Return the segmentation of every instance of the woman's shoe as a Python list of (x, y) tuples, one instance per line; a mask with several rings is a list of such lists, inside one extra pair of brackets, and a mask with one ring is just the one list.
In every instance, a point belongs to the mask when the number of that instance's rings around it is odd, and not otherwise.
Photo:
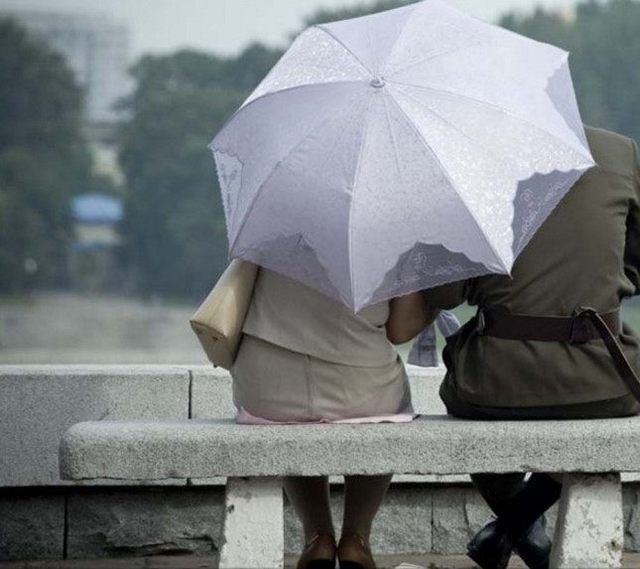
[(513, 551), (514, 545), (511, 538), (505, 528), (500, 525), (498, 520), (494, 519), (485, 525), (474, 537), (469, 543), (467, 547), (467, 555), (483, 569), (506, 569)]
[(340, 569), (376, 569), (376, 565), (371, 553), (368, 542), (360, 535), (356, 533), (348, 533), (342, 535), (338, 546), (337, 555)]
[(297, 564), (297, 569), (335, 569), (336, 555), (337, 548), (334, 535), (328, 534), (316, 534), (309, 542), (306, 546)]

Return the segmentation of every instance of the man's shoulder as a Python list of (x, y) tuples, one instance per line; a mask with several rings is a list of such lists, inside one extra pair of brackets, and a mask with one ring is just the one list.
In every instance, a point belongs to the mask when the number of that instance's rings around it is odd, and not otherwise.
[(596, 142), (607, 142), (615, 144), (620, 144), (627, 145), (631, 143), (632, 139), (624, 135), (607, 129), (585, 125), (585, 132), (590, 143), (593, 141)]
[(591, 151), (596, 162), (601, 169), (624, 175), (629, 175), (634, 171), (635, 159), (635, 147), (633, 139), (618, 133), (605, 129), (585, 126), (585, 131)]

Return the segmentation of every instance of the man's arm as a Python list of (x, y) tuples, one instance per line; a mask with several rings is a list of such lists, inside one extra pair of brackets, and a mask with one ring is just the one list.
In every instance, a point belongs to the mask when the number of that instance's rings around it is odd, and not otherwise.
[(625, 249), (624, 262), (625, 274), (631, 280), (635, 287), (635, 295), (640, 294), (640, 151), (637, 144), (633, 141), (634, 161), (634, 172), (632, 181), (635, 191), (630, 207), (629, 213), (627, 219), (626, 244)]

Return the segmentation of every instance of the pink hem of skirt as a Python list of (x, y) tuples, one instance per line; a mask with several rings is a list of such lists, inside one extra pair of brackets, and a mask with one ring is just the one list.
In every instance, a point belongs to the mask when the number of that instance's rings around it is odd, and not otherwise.
[(412, 413), (403, 413), (399, 414), (364, 417), (335, 420), (322, 419), (314, 421), (274, 421), (254, 416), (242, 407), (238, 409), (235, 419), (236, 423), (248, 425), (290, 425), (313, 424), (355, 424), (378, 423), (405, 423), (410, 422), (416, 418), (418, 414)]

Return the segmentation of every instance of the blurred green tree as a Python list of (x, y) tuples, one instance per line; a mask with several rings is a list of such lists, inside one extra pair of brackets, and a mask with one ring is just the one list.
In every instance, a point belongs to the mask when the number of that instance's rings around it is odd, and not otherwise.
[(69, 199), (91, 185), (91, 161), (87, 145), (81, 134), (82, 94), (63, 58), (41, 43), (31, 38), (23, 28), (11, 19), (0, 19), (0, 292), (15, 292), (38, 286), (52, 287), (64, 284), (66, 275), (66, 256), (72, 228), (69, 213)]
[[(142, 293), (202, 297), (226, 265), (227, 259), (224, 219), (212, 158), (207, 145), (219, 129), (276, 62), (283, 52), (255, 43), (232, 59), (191, 51), (183, 51), (160, 57), (144, 57), (133, 69), (138, 88), (126, 104), (131, 113), (131, 120), (123, 126), (121, 134), (121, 158), (127, 181), (124, 230), (129, 263), (134, 267)], [(541, 8), (525, 16), (508, 14), (501, 21), (502, 25), (524, 35), (555, 44), (572, 51), (572, 69), (585, 121), (640, 138), (640, 115), (634, 105), (640, 98), (640, 75), (635, 69), (640, 58), (640, 3), (630, 0), (614, 0), (604, 5), (589, 0), (578, 6), (575, 20)], [(305, 26), (359, 16), (410, 4), (417, 0), (376, 0), (349, 8), (317, 11), (304, 20)]]
[(589, 124), (610, 129), (640, 140), (640, 114), (637, 109), (640, 98), (640, 74), (638, 70), (640, 59), (640, 2), (632, 0), (615, 0), (605, 3), (590, 0), (577, 5), (575, 18), (564, 18), (560, 15), (539, 9), (529, 16), (506, 15), (501, 22), (503, 26), (538, 40), (555, 44), (571, 52), (571, 68), (584, 121)]
[(373, 2), (362, 2), (361, 4), (346, 8), (330, 9), (320, 9), (305, 19), (305, 25), (309, 26), (363, 16), (378, 12), (397, 8), (417, 2), (419, 0), (376, 0)]
[[(186, 50), (167, 56), (145, 56), (131, 70), (138, 86), (126, 105), (132, 117), (121, 129), (121, 162), (127, 182), (123, 231), (126, 241), (126, 255), (143, 295), (159, 294), (197, 298), (204, 295), (227, 265), (227, 246), (224, 216), (212, 158), (207, 146), (215, 134), (279, 59), (283, 52), (255, 42), (232, 59)], [(410, 3), (406, 0), (382, 0), (373, 5), (365, 5), (344, 11), (320, 11), (307, 24), (368, 13)]]
[(172, 55), (143, 57), (133, 70), (138, 87), (126, 105), (131, 113), (131, 119), (121, 130), (121, 162), (127, 181), (124, 230), (127, 259), (136, 276), (141, 293), (199, 297), (205, 294), (227, 263), (225, 222), (211, 153), (207, 146), (215, 134), (278, 59), (282, 52), (253, 44), (234, 59), (225, 59), (192, 51), (181, 51)]

